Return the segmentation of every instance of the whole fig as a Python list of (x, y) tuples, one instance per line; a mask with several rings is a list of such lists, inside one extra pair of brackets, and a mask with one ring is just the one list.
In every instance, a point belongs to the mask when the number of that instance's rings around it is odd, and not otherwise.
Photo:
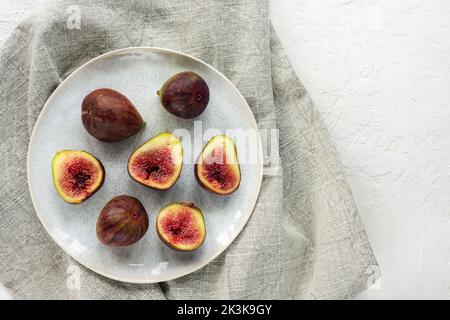
[(166, 81), (158, 92), (162, 104), (168, 112), (178, 117), (186, 119), (194, 118), (202, 113), (207, 107), (209, 100), (209, 89), (204, 79), (194, 72), (185, 71), (174, 75)]
[(144, 122), (138, 111), (128, 98), (122, 94), (112, 89), (106, 88), (102, 88), (93, 91), (86, 96), (82, 103), (82, 121), (84, 126), (89, 133), (96, 138), (102, 141), (109, 142), (115, 142), (123, 140), (137, 133), (143, 126)]
[(112, 199), (105, 205), (101, 211), (97, 221), (96, 230), (98, 239), (105, 245), (116, 247), (121, 247), (130, 245), (137, 242), (144, 236), (148, 229), (149, 224), (147, 212), (139, 200), (133, 197), (125, 195), (121, 195)]

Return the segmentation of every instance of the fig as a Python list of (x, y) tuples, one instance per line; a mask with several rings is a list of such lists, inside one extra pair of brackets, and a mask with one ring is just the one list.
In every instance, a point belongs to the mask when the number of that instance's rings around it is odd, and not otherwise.
[(82, 121), (85, 128), (90, 134), (99, 140), (106, 142), (115, 142), (123, 140), (137, 133), (142, 128), (144, 123), (143, 119), (138, 111), (128, 98), (122, 94), (112, 89), (106, 88), (101, 88), (89, 93), (84, 99), (82, 103)]
[(209, 89), (204, 79), (194, 72), (185, 71), (174, 75), (167, 80), (163, 85), (161, 89), (157, 92), (160, 97), (160, 100), (165, 109), (170, 113), (181, 118), (188, 119), (196, 117), (202, 113), (207, 107), (209, 100)]
[(203, 215), (200, 209), (196, 207), (193, 203), (188, 203), (181, 202), (177, 203), (172, 203), (161, 210), (157, 216), (156, 225), (157, 232), (161, 240), (168, 246), (176, 250), (183, 251), (191, 251), (200, 247), (204, 242), (206, 235), (206, 230)]
[(241, 177), (239, 164), (237, 154), (237, 150), (234, 141), (229, 137), (225, 135), (217, 135), (210, 140), (203, 149), (194, 166), (196, 180), (206, 190), (219, 195), (228, 195), (234, 192), (239, 186)]
[(159, 190), (164, 190), (168, 189), (174, 185), (178, 179), (180, 175), (182, 167), (183, 150), (181, 141), (171, 133), (163, 132), (148, 140), (134, 151), (131, 155), (128, 162), (128, 172), (132, 179), (148, 187)]
[(110, 200), (102, 209), (98, 218), (96, 226), (97, 237), (103, 244), (114, 247), (121, 247), (130, 245), (137, 242), (144, 236), (148, 229), (149, 224), (147, 212), (140, 201), (132, 196), (124, 195), (120, 195)]
[(103, 184), (105, 176), (104, 168), (101, 162), (97, 158), (85, 151), (71, 150), (62, 150), (55, 154), (52, 161), (52, 168), (53, 182), (56, 190), (62, 199), (69, 203), (77, 204), (83, 202), (99, 190)]

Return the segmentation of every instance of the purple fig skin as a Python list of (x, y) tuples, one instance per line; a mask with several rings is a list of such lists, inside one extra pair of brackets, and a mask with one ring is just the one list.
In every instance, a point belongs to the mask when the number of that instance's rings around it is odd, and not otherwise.
[(139, 200), (133, 197), (125, 195), (121, 195), (110, 200), (102, 209), (98, 218), (96, 228), (98, 238), (103, 244), (114, 247), (124, 247), (135, 243), (143, 237), (147, 231), (149, 226), (149, 222), (147, 212)]
[(207, 106), (209, 101), (209, 89), (204, 79), (194, 72), (189, 72), (185, 71), (174, 75), (166, 81), (158, 92), (162, 104), (168, 112), (178, 117), (185, 119), (190, 119), (198, 116), (203, 113)]
[(128, 98), (113, 89), (106, 88), (102, 88), (93, 91), (86, 96), (82, 103), (82, 111), (81, 115), (83, 124), (86, 130), (93, 136), (99, 140), (106, 142), (115, 142), (123, 140), (137, 133), (143, 127), (144, 121), (138, 111)]

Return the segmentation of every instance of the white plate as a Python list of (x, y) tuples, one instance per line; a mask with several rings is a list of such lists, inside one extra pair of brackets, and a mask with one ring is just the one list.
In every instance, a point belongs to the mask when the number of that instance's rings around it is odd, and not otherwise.
[[(165, 111), (160, 104), (156, 92), (165, 80), (175, 73), (186, 70), (194, 71), (205, 79), (210, 89), (210, 102), (204, 113), (196, 119), (197, 130), (201, 120), (203, 131), (212, 128), (222, 130), (231, 129), (258, 130), (253, 114), (241, 94), (225, 76), (204, 62), (182, 53), (158, 48), (127, 48), (102, 55), (86, 63), (70, 75), (51, 95), (40, 114), (31, 137), (28, 153), (28, 182), (32, 200), (37, 214), (47, 232), (61, 248), (83, 265), (104, 276), (125, 282), (146, 283), (166, 281), (194, 272), (210, 262), (228, 247), (244, 227), (252, 212), (258, 196), (262, 179), (262, 147), (257, 133), (257, 162), (246, 161), (241, 164), (241, 183), (239, 189), (230, 196), (223, 197), (212, 194), (202, 189), (195, 181), (192, 160), (186, 159), (181, 175), (176, 185), (167, 191), (154, 191), (135, 182), (127, 175), (127, 160), (132, 151), (143, 142), (160, 132), (184, 128), (194, 133), (194, 120), (179, 119)], [(102, 87), (114, 88), (127, 96), (136, 106), (147, 123), (145, 130), (122, 142), (111, 144), (98, 141), (86, 132), (81, 121), (81, 102), (89, 92)], [(82, 204), (72, 205), (65, 202), (57, 195), (52, 183), (51, 162), (53, 155), (60, 149), (82, 149), (91, 153), (101, 160), (106, 170), (106, 178), (103, 187), (93, 196)], [(112, 248), (104, 246), (97, 240), (95, 228), (99, 212), (107, 201), (121, 193), (137, 197), (143, 204), (149, 214), (150, 226), (146, 235), (136, 244), (123, 248)], [(192, 201), (204, 212), (207, 231), (206, 240), (202, 247), (191, 253), (175, 251), (165, 246), (159, 239), (155, 231), (156, 214), (163, 206), (176, 201)], [(184, 154), (195, 158), (202, 145), (193, 146), (194, 142), (183, 139)], [(237, 142), (238, 156), (249, 152), (248, 147)]]

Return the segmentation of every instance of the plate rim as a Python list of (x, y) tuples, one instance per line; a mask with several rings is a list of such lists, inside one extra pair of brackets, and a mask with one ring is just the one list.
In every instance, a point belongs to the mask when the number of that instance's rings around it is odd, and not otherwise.
[[(173, 280), (188, 275), (201, 269), (213, 261), (231, 245), (241, 233), (248, 222), (255, 208), (261, 189), (263, 177), (263, 154), (261, 138), (258, 125), (251, 109), (241, 92), (237, 88), (227, 77), (214, 67), (200, 59), (180, 51), (160, 47), (146, 46), (135, 46), (118, 49), (106, 52), (84, 63), (73, 71), (67, 78), (63, 80), (51, 94), (40, 111), (31, 133), (27, 151), (27, 184), (34, 210), (45, 231), (58, 246), (61, 249), (73, 259), (88, 269), (93, 271), (98, 274), (107, 278), (126, 283), (146, 284), (163, 282)], [(148, 51), (155, 53), (165, 54), (180, 55), (186, 58), (191, 59), (203, 65), (215, 73), (232, 87), (237, 94), (249, 113), (252, 126), (256, 129), (258, 142), (259, 146), (258, 151), (257, 163), (259, 171), (259, 175), (257, 179), (257, 187), (251, 196), (251, 209), (244, 217), (236, 230), (229, 239), (229, 241), (206, 260), (189, 268), (175, 274), (169, 277), (164, 277), (158, 280), (152, 279), (132, 279), (114, 275), (100, 270), (96, 267), (85, 261), (80, 261), (80, 256), (76, 257), (65, 248), (49, 231), (46, 221), (37, 209), (36, 200), (31, 187), (31, 159), (30, 152), (34, 142), (37, 128), (41, 126), (43, 115), (48, 108), (48, 106), (58, 93), (64, 89), (64, 85), (76, 74), (80, 72), (88, 66), (102, 59), (112, 56), (129, 52), (132, 53), (139, 50)]]

